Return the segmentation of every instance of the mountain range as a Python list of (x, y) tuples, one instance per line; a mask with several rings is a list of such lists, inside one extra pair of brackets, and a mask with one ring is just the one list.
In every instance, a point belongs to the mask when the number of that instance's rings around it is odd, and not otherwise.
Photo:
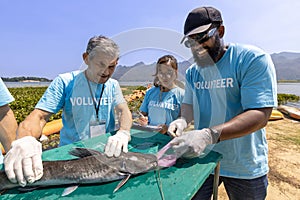
[[(271, 54), (271, 57), (275, 66), (276, 71), (277, 75), (277, 80), (300, 80), (300, 53), (286, 52), (277, 53)], [(142, 62), (139, 62), (132, 66), (118, 65), (112, 77), (120, 81), (129, 82), (153, 82), (153, 75), (155, 72), (155, 67), (156, 63), (155, 62), (151, 64), (146, 64)], [(193, 62), (192, 58), (188, 61), (183, 61), (178, 63), (179, 80), (184, 80), (185, 71)]]
[(277, 79), (280, 80), (300, 80), (300, 53), (284, 52), (280, 52), (282, 53), (277, 53), (271, 54), (271, 57), (274, 63), (277, 75)]

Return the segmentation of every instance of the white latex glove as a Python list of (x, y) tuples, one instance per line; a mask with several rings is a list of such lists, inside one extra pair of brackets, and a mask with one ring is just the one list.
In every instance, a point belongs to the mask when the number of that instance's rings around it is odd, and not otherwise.
[(200, 156), (202, 152), (203, 152), (207, 145), (217, 143), (219, 140), (220, 133), (216, 131), (212, 131), (212, 129), (206, 128), (205, 129), (197, 130), (190, 131), (186, 132), (181, 136), (174, 138), (170, 143), (177, 157), (182, 157), (191, 158)]
[(185, 119), (184, 118), (180, 118), (178, 119), (177, 119), (170, 123), (168, 130), (168, 134), (173, 137), (177, 137), (182, 135), (183, 133), (183, 131), (186, 127), (187, 129), (187, 123)]
[(9, 180), (14, 183), (18, 183), (22, 187), (26, 186), (27, 182), (32, 183), (35, 181), (40, 179), (43, 175), (43, 166), (41, 157), (42, 153), (42, 147), (41, 143), (37, 141), (34, 137), (30, 136), (26, 136), (16, 140), (12, 142), (11, 149), (7, 153), (4, 158), (4, 163), (5, 171)]
[(125, 130), (120, 130), (114, 135), (109, 137), (107, 143), (105, 147), (105, 154), (109, 157), (115, 156), (116, 157), (120, 156), (122, 149), (126, 154), (128, 151), (128, 143), (131, 139), (130, 132)]

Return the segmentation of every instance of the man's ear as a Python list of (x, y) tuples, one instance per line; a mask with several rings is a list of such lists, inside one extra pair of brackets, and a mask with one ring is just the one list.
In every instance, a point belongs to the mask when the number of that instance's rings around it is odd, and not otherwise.
[(82, 56), (84, 61), (86, 65), (89, 65), (88, 57), (88, 53), (85, 52), (85, 54), (84, 52)]
[(225, 33), (225, 27), (222, 25), (221, 25), (218, 30), (219, 34), (219, 37), (222, 38), (223, 38), (223, 37)]
[(119, 57), (116, 59), (116, 65), (118, 65)]

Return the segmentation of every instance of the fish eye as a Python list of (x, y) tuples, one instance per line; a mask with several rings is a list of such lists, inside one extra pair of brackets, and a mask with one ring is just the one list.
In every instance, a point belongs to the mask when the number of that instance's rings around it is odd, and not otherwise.
[(139, 160), (136, 156), (132, 156), (128, 159), (134, 161), (138, 161)]

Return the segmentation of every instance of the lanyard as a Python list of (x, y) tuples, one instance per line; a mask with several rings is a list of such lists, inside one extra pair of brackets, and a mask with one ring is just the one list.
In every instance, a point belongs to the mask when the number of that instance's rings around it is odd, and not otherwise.
[(91, 97), (92, 97), (94, 107), (96, 112), (96, 116), (99, 121), (99, 113), (100, 103), (103, 93), (104, 89), (104, 85), (103, 83), (102, 88), (100, 96), (98, 103), (97, 105), (96, 99), (95, 101), (96, 97), (96, 93), (95, 96), (95, 98), (93, 96), (90, 84), (88, 79), (86, 75), (86, 72), (85, 74), (87, 81)]

